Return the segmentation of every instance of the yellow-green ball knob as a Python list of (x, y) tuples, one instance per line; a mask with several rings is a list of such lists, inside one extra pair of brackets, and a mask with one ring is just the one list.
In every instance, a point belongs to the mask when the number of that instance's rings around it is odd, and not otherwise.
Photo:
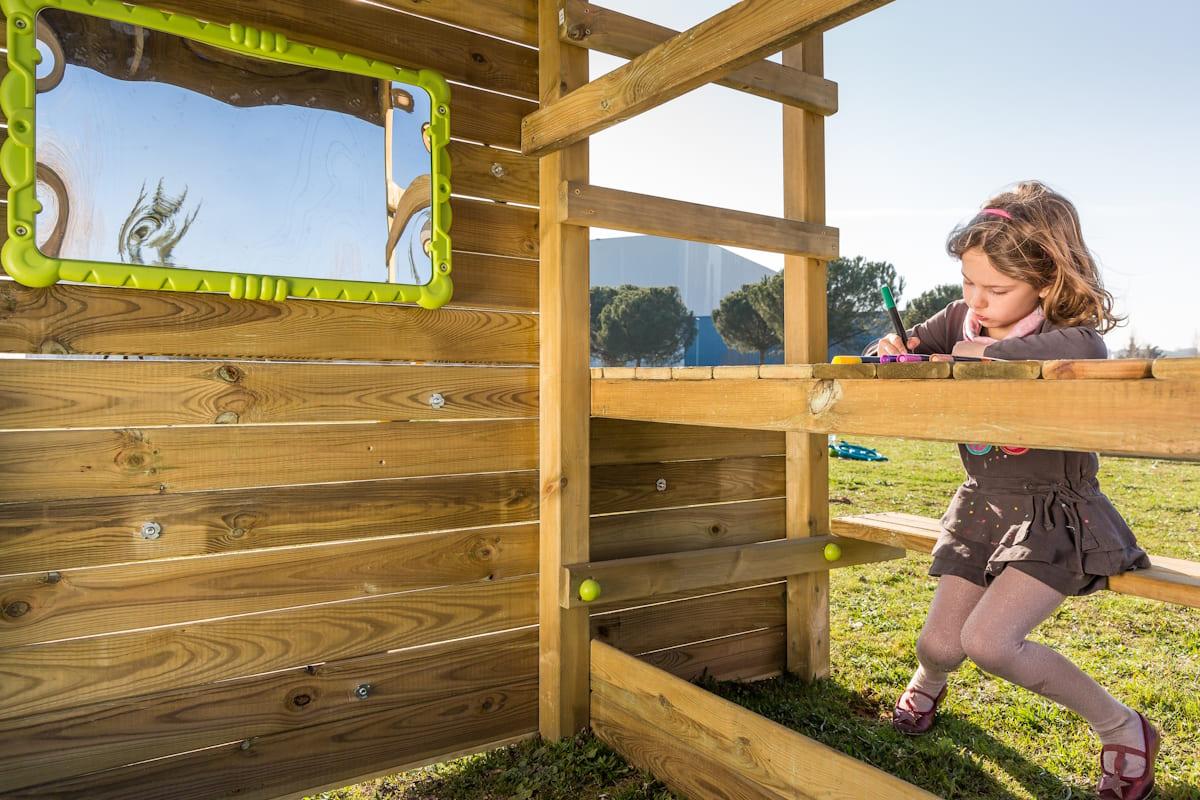
[(825, 545), (823, 551), (824, 557), (828, 562), (837, 561), (841, 556), (841, 549), (838, 544), (831, 542)]
[(595, 580), (590, 578), (585, 580), (580, 584), (579, 591), (579, 598), (585, 602), (591, 602), (595, 600), (600, 596), (601, 592), (600, 584)]

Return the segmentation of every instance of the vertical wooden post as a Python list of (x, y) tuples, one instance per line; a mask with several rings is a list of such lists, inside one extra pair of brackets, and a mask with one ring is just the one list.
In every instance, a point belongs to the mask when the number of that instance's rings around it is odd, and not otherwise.
[[(588, 228), (559, 224), (560, 188), (564, 181), (588, 182), (588, 144), (586, 140), (540, 159), (540, 287), (540, 441), (539, 726), (542, 736), (551, 740), (574, 734), (589, 723), (589, 609), (562, 609), (559, 603), (563, 564), (588, 561), (589, 490), (590, 358)], [(539, 94), (543, 107), (588, 81), (588, 50), (561, 44), (558, 30), (559, 0), (539, 0)]]
[[(825, 172), (824, 117), (798, 108), (783, 106), (784, 217), (825, 224)], [(827, 359), (827, 300), (826, 263), (813, 259), (786, 255), (784, 271), (785, 289), (785, 362), (790, 363), (820, 363)], [(829, 572), (823, 571), (788, 577), (787, 600), (787, 670), (807, 681), (829, 675)], [(823, 534), (829, 530), (828, 489), (828, 454), (826, 436), (789, 431), (786, 435), (786, 532), (789, 539)], [(823, 39), (820, 33), (783, 52), (783, 64), (823, 77)]]

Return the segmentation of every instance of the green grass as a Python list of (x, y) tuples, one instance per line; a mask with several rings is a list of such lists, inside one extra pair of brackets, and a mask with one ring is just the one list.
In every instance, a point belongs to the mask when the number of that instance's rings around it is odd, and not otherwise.
[[(947, 798), (1047, 800), (1094, 799), (1098, 746), (1082, 719), (1039, 696), (981, 672), (969, 662), (955, 674), (936, 729), (924, 738), (902, 737), (890, 728), (890, 708), (915, 667), (914, 646), (936, 582), (926, 574), (930, 558), (913, 554), (904, 560), (831, 572), (831, 678), (808, 686), (788, 677), (748, 684), (706, 682), (712, 692)], [(1105, 592), (1067, 601), (1032, 637), (1064, 653), (1123, 701), (1145, 712), (1164, 732), (1157, 774), (1160, 800), (1200, 800), (1200, 611)], [(674, 795), (585, 732), (571, 740), (552, 744), (535, 739), (503, 749), (320, 795), (321, 800), (496, 800), (521, 797), (550, 800), (670, 800)], [(944, 444), (853, 437), (853, 442), (879, 448), (892, 459), (878, 464), (833, 460), (831, 464), (831, 513), (836, 516), (875, 511), (902, 511), (938, 517), (963, 474), (954, 448)], [(1101, 474), (1102, 485), (1151, 554), (1200, 560), (1200, 465), (1151, 460), (1105, 459)]]

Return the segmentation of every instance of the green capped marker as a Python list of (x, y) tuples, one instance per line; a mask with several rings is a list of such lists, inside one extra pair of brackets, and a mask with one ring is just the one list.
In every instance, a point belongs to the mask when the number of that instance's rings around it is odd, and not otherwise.
[(893, 296), (889, 286), (883, 285), (880, 290), (886, 307), (892, 321), (894, 327), (900, 339), (901, 346), (907, 354), (909, 352), (907, 344), (907, 335), (900, 316), (897, 310)]

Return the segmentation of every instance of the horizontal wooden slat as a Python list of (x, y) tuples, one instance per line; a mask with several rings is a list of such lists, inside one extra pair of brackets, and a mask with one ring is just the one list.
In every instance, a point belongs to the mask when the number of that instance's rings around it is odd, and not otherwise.
[(829, 260), (838, 256), (838, 230), (823, 225), (732, 210), (567, 181), (561, 188), (560, 221), (569, 224), (610, 229), (797, 255)]
[[(646, 600), (670, 593), (719, 587), (737, 582), (776, 580), (787, 576), (900, 558), (905, 554), (903, 549), (829, 536), (812, 536), (801, 539), (788, 539), (715, 548), (698, 551), (640, 556), (564, 565), (559, 604), (566, 609), (591, 605), (579, 596), (580, 585), (587, 579), (599, 583), (602, 597), (611, 602)], [(841, 548), (837, 560), (828, 560), (823, 552), (829, 544)]]
[(224, 24), (234, 22), (267, 28), (287, 34), (292, 39), (354, 53), (409, 68), (432, 68), (448, 79), (528, 98), (537, 98), (537, 50), (408, 14), (399, 13), (376, 4), (349, 0), (330, 0), (317, 4), (304, 0), (273, 0), (249, 5), (238, 0), (156, 0), (156, 7)]
[(373, 775), (434, 762), (450, 753), (472, 752), (525, 733), (537, 725), (537, 683), (535, 673), (510, 682), (489, 681), (456, 697), (407, 702), (368, 697), (354, 712), (327, 723), (296, 728), (173, 757), (91, 774), (15, 792), (11, 797), (110, 798), (140, 797), (197, 800), (234, 796), (253, 800), (302, 795), (316, 787), (338, 786)]
[(537, 572), (537, 524), (394, 536), (363, 541), (276, 549), (56, 572), (57, 580), (49, 581), (41, 573), (0, 578), (0, 649), (74, 637), (89, 636), (455, 584), (505, 579)]
[[(1200, 607), (1200, 563), (1159, 556), (1151, 556), (1152, 565), (1149, 569), (1129, 571), (1109, 578), (1109, 588), (1115, 592), (1194, 607)], [(831, 528), (838, 535), (901, 547), (921, 552), (931, 552), (941, 529), (939, 520), (907, 514), (882, 513), (839, 518), (831, 521)]]
[(451, 179), (452, 191), (457, 194), (493, 200), (516, 202), (536, 205), (538, 201), (538, 165), (536, 160), (514, 152), (453, 139), (446, 148), (452, 165)]
[[(454, 137), (467, 139), (485, 144), (519, 150), (522, 119), (539, 107), (536, 102), (504, 94), (500, 94), (461, 84), (453, 84), (451, 88), (452, 132)], [(452, 188), (455, 183), (451, 174)]]
[(97, 702), (146, 695), (219, 681), (531, 625), (536, 622), (536, 580), (536, 576), (401, 593), (190, 624), (34, 645), (0, 652), (0, 719), (9, 719)]
[(411, 13), (529, 45), (537, 45), (537, 8), (535, 0), (373, 0), (378, 3)]
[(453, 216), (452, 239), (455, 249), (486, 254), (524, 258), (537, 258), (539, 249), (537, 209), (499, 203), (455, 197), (451, 201)]
[(0, 502), (124, 496), (307, 483), (322, 483), (536, 468), (537, 449), (536, 420), (433, 422), (275, 426), (224, 426), (99, 430), (0, 432)]
[(1053, 360), (1042, 362), (1042, 378), (1048, 380), (1095, 379), (1127, 380), (1132, 379), (1143, 379), (1152, 377), (1152, 361), (1143, 359), (1093, 359), (1089, 360)]
[(1161, 379), (1189, 379), (1200, 380), (1200, 358), (1163, 358), (1154, 361), (1152, 369), (1153, 377)]
[[(784, 496), (784, 458), (780, 456), (749, 458), (732, 458), (720, 460), (601, 466), (591, 467), (590, 511), (594, 514), (688, 506), (699, 504), (761, 499)], [(665, 488), (659, 489), (657, 483), (659, 479), (665, 480)]]
[(776, 432), (768, 432), (731, 428), (718, 428), (699, 426), (668, 425), (622, 420), (597, 419), (592, 422), (590, 430), (590, 456), (592, 465), (607, 465), (611, 464), (768, 455), (782, 455), (784, 451), (784, 436)]
[(596, 735), (640, 767), (650, 769), (674, 789), (695, 797), (727, 799), (816, 797), (829, 798), (886, 798), (900, 800), (936, 800), (936, 796), (643, 662), (595, 640), (591, 646), (592, 721)]
[(581, 87), (531, 115), (523, 129), (523, 152), (540, 156), (566, 146), (775, 53), (807, 37), (885, 4), (888, 0), (810, 0), (798, 3), (793, 0), (744, 0), (647, 51), (626, 64)]
[(237, 300), (214, 294), (162, 292), (60, 285), (46, 289), (31, 289), (7, 280), (0, 285), (0, 352), (156, 355), (226, 358), (414, 360), (476, 363), (537, 364), (537, 317), (525, 314), (445, 308), (434, 311), (400, 305), (290, 300), (284, 303)]
[(786, 582), (766, 585), (606, 613), (592, 614), (590, 620), (592, 637), (635, 655), (657, 650), (785, 624), (785, 600)]
[[(336, 484), (274, 487), (138, 497), (92, 498), (42, 503), (15, 503), (0, 505), (0, 573), (60, 572), (72, 568), (289, 546), (537, 520), (537, 470), (526, 471), (455, 475)], [(162, 529), (157, 538), (143, 538), (141, 528), (150, 521)]]
[(876, 377), (882, 379), (889, 379), (893, 380), (902, 379), (914, 380), (943, 379), (951, 377), (953, 364), (946, 362), (916, 362), (914, 363), (892, 363), (875, 365)]
[(783, 498), (770, 499), (591, 517), (589, 531), (590, 556), (593, 561), (668, 553), (687, 552), (719, 546), (726, 546), (778, 539), (785, 537), (784, 522), (785, 502)]
[(954, 362), (953, 367), (953, 378), (962, 380), (983, 379), (1035, 379), (1040, 378), (1042, 362), (1038, 361), (1023, 361), (997, 362)]
[(782, 626), (673, 648), (669, 648), (640, 655), (639, 659), (687, 681), (695, 680), (705, 675), (715, 680), (726, 681), (734, 680), (748, 682), (779, 676), (785, 664), (786, 627)]
[[(0, 722), (0, 736), (7, 744), (0, 752), (0, 792), (230, 742), (270, 736), (286, 730), (344, 721), (398, 707), (457, 700), (481, 690), (523, 682), (536, 675), (537, 629), (528, 628), (394, 653), (330, 662), (317, 666), (124, 700), (73, 707), (54, 712)], [(393, 765), (423, 750), (419, 740), (396, 744)], [(364, 683), (371, 687), (367, 700), (357, 699), (353, 690)], [(471, 738), (466, 730), (458, 732), (464, 742)]]
[(538, 262), (534, 260), (492, 256), (480, 254), (457, 252), (453, 254), (454, 272), (454, 295), (448, 306), (454, 307), (496, 309), (525, 312), (538, 312)]
[[(685, 424), (701, 424), (822, 433), (889, 435), (943, 441), (999, 441), (1030, 447), (1194, 459), (1200, 459), (1200, 380), (1147, 380), (1039, 381), (867, 380), (825, 381), (795, 380), (627, 381), (605, 379), (591, 382), (593, 416)], [(1081, 426), (1081, 419), (1098, 421)]]
[[(507, 368), (309, 363), (116, 361), (43, 359), (0, 360), (0, 429), (157, 426), (161, 425), (478, 419), (537, 416), (537, 368)], [(441, 395), (443, 405), (431, 406), (432, 396)]]
[[(560, 17), (559, 31), (562, 41), (628, 59), (634, 58), (677, 35), (677, 31), (580, 0), (565, 0), (565, 17)], [(837, 111), (837, 86), (834, 82), (768, 60), (747, 65), (728, 74), (716, 83), (767, 99), (802, 108), (823, 115), (831, 115)]]

